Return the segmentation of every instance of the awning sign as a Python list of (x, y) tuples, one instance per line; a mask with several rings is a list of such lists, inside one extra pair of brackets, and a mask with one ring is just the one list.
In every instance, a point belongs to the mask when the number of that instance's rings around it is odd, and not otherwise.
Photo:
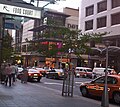
[(36, 18), (40, 19), (41, 17), (41, 11), (32, 9), (24, 8), (10, 5), (2, 4), (0, 4), (0, 13), (10, 14), (15, 15), (27, 17), (32, 18)]

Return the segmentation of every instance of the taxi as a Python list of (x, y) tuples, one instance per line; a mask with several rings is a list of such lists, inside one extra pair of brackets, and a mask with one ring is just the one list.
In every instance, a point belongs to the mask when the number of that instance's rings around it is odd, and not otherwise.
[[(89, 82), (87, 82), (81, 83), (80, 87), (80, 91), (82, 94), (82, 96), (86, 97), (90, 95), (102, 97), (102, 95), (104, 87), (105, 80), (105, 76), (100, 76), (102, 77), (99, 77)], [(108, 87), (109, 99), (113, 99), (115, 103), (116, 103), (120, 104), (120, 75), (108, 75), (107, 78)]]
[(75, 70), (75, 77), (87, 77), (92, 78), (92, 69), (87, 67), (76, 67)]
[[(28, 81), (36, 81), (37, 79), (37, 82), (41, 82), (40, 81), (42, 77), (42, 74), (40, 73), (38, 72), (40, 71), (30, 68), (26, 70), (28, 70)], [(17, 78), (21, 80), (22, 76), (23, 78), (24, 72), (22, 71), (18, 73)]]
[(44, 76), (46, 75), (47, 70), (42, 68), (34, 68), (37, 70)]

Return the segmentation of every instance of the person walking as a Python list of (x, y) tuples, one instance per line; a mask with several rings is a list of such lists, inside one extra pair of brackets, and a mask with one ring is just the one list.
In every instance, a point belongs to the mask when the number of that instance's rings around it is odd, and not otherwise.
[(15, 65), (14, 64), (13, 62), (11, 66), (10, 66), (12, 70), (11, 76), (12, 80), (12, 84), (14, 85), (16, 80), (17, 69)]
[(9, 82), (9, 88), (11, 85), (11, 78), (12, 70), (10, 66), (10, 64), (7, 64), (6, 68), (5, 69), (6, 78), (5, 79), (5, 84), (7, 87), (8, 80)]
[(27, 83), (28, 77), (28, 71), (24, 66), (23, 68), (23, 72), (22, 70), (23, 73), (21, 77), (21, 83)]
[(5, 76), (5, 68), (6, 66), (4, 62), (1, 66), (1, 84), (4, 84), (6, 74)]

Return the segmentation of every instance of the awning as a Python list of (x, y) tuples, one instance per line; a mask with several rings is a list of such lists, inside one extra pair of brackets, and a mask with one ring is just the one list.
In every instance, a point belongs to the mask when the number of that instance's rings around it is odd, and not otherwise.
[[(120, 47), (114, 46), (109, 46), (108, 49), (108, 54), (112, 55), (116, 55), (120, 54)], [(106, 47), (103, 49), (98, 48), (94, 47), (90, 48), (92, 49), (92, 53), (96, 54), (97, 55), (105, 55), (106, 54), (106, 50), (107, 48)]]

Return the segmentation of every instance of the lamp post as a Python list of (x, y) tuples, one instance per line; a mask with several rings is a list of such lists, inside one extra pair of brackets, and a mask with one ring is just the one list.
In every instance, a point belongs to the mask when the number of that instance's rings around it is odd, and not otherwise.
[(108, 48), (110, 44), (110, 41), (105, 41), (106, 51), (106, 64), (105, 77), (105, 81), (103, 93), (101, 105), (103, 107), (109, 107), (109, 103), (108, 90), (107, 80), (108, 68)]

